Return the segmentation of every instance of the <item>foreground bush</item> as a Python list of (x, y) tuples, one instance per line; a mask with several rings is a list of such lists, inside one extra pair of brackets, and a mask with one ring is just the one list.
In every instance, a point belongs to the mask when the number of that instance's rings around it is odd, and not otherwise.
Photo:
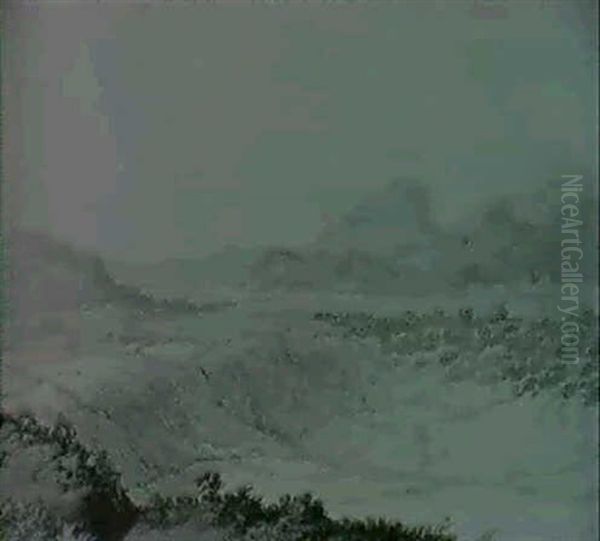
[(53, 515), (42, 502), (34, 503), (23, 503), (10, 500), (1, 503), (0, 508), (0, 541), (94, 541), (94, 537), (85, 532), (83, 527), (63, 522)]
[(154, 493), (148, 505), (134, 506), (121, 483), (120, 476), (104, 451), (91, 451), (79, 442), (72, 426), (63, 419), (52, 427), (43, 426), (35, 418), (26, 415), (12, 416), (0, 411), (0, 430), (18, 438), (22, 446), (47, 444), (53, 448), (56, 468), (64, 474), (64, 490), (83, 487), (87, 489), (76, 519), (77, 526), (65, 524), (51, 514), (43, 504), (23, 504), (11, 501), (3, 501), (0, 517), (0, 541), (92, 541), (114, 541), (142, 539), (134, 536), (145, 530), (147, 539), (160, 539), (161, 532), (166, 533), (184, 525), (196, 540), (258, 541), (456, 541), (455, 536), (449, 533), (446, 526), (432, 527), (409, 527), (402, 524), (381, 519), (354, 520), (350, 519), (334, 520), (328, 516), (321, 501), (308, 494), (281, 497), (277, 503), (266, 503), (247, 486), (227, 492), (218, 473), (207, 473), (197, 479), (195, 493), (169, 498)]

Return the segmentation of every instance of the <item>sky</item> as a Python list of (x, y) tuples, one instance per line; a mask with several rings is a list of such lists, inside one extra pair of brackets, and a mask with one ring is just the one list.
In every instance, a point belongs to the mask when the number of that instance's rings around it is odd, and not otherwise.
[(172, 257), (202, 257), (230, 245), (298, 245), (312, 240), (326, 223), (399, 176), (417, 178), (432, 187), (434, 213), (441, 222), (451, 222), (482, 201), (504, 193), (523, 193), (564, 174), (584, 172), (591, 186), (597, 181), (597, 54), (593, 12), (589, 0), (439, 0), (384, 2), (196, 2), (59, 2), (6, 2), (3, 66), (5, 199), (11, 224), (50, 231), (58, 237), (117, 259), (150, 262)]

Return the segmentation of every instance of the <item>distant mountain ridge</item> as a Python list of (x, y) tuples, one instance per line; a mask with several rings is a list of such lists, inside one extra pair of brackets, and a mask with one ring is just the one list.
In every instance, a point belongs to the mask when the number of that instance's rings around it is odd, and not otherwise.
[(416, 243), (424, 244), (439, 233), (439, 228), (432, 217), (431, 206), (431, 195), (428, 187), (416, 179), (408, 178), (398, 178), (389, 183), (383, 190), (376, 192), (355, 206), (335, 223), (326, 226), (315, 240), (316, 244), (335, 251), (354, 249), (384, 253), (390, 252), (399, 244)]
[[(557, 184), (549, 184), (533, 193), (496, 197), (474, 211), (466, 212), (462, 220), (450, 226), (438, 224), (433, 214), (429, 189), (417, 179), (396, 179), (383, 189), (361, 202), (336, 222), (325, 227), (314, 243), (299, 249), (258, 257), (252, 267), (254, 281), (267, 288), (269, 284), (281, 287), (317, 287), (385, 293), (416, 294), (463, 289), (472, 286), (516, 285), (535, 288), (540, 284), (558, 284), (560, 280), (561, 241), (563, 240), (560, 189)], [(582, 262), (583, 273), (591, 280), (595, 273), (597, 256), (596, 203), (590, 194), (582, 193), (579, 208), (582, 223), (578, 230), (582, 249), (586, 256)]]
[[(428, 188), (417, 179), (396, 179), (383, 189), (371, 195), (333, 223), (328, 224), (313, 242), (297, 247), (278, 246), (247, 248), (229, 246), (206, 258), (171, 258), (157, 264), (107, 264), (98, 256), (51, 240), (42, 234), (21, 232), (10, 240), (9, 258), (13, 284), (34, 304), (57, 307), (102, 299), (138, 299), (134, 302), (147, 302), (146, 291), (161, 297), (192, 297), (195, 292), (216, 290), (220, 287), (265, 291), (276, 290), (319, 291), (414, 295), (464, 290), (472, 286), (516, 285), (534, 289), (541, 284), (558, 284), (560, 280), (561, 220), (559, 187), (549, 185), (532, 194), (498, 197), (475, 211), (468, 213), (456, 224), (442, 226), (435, 220)], [(593, 197), (583, 194), (579, 206), (583, 222), (578, 230), (585, 257), (582, 263), (583, 274), (591, 279), (595, 275), (597, 258), (596, 206)], [(60, 280), (55, 276), (60, 268), (64, 271)], [(36, 286), (43, 292), (32, 294)], [(17, 303), (26, 306), (22, 297)]]
[(77, 313), (87, 305), (100, 304), (114, 304), (125, 308), (149, 311), (163, 310), (192, 311), (200, 309), (186, 299), (158, 299), (135, 285), (128, 285), (118, 280), (110, 273), (101, 257), (93, 252), (73, 247), (42, 232), (37, 231), (17, 230), (12, 232), (7, 244), (7, 278), (9, 311), (9, 322), (13, 325), (28, 324), (44, 313)]
[(78, 249), (38, 231), (16, 230), (10, 233), (7, 243), (7, 278), (10, 303), (12, 307), (24, 310), (23, 317), (30, 310), (44, 309), (49, 310), (73, 309), (82, 303), (89, 302), (105, 297), (108, 293), (102, 289), (102, 278), (106, 272), (102, 259), (93, 253)]

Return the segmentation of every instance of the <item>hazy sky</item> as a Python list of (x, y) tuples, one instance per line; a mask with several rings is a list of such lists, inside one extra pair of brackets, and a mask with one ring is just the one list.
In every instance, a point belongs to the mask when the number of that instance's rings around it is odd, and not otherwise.
[(5, 72), (5, 172), (14, 220), (31, 227), (47, 228), (59, 236), (123, 259), (152, 260), (173, 256), (205, 255), (227, 244), (301, 243), (310, 240), (322, 226), (324, 215), (342, 213), (372, 191), (401, 175), (417, 176), (433, 186), (436, 215), (450, 221), (481, 198), (497, 193), (527, 190), (564, 173), (596, 170), (595, 135), (597, 131), (595, 21), (589, 0), (478, 0), (318, 3), (221, 2), (214, 5), (176, 1), (157, 3), (121, 2), (13, 2), (6, 21)]

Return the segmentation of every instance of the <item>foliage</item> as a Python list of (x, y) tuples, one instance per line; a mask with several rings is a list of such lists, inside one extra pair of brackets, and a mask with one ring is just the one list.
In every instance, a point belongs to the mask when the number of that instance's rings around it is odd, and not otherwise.
[(24, 445), (47, 444), (54, 448), (56, 460), (68, 455), (76, 458), (69, 477), (71, 486), (86, 486), (89, 490), (80, 510), (79, 527), (62, 524), (41, 504), (23, 504), (5, 501), (0, 518), (0, 531), (8, 541), (40, 540), (75, 541), (91, 541), (90, 534), (103, 541), (122, 540), (135, 524), (159, 530), (168, 530), (182, 524), (195, 523), (199, 533), (211, 527), (219, 531), (230, 541), (270, 540), (275, 541), (455, 541), (455, 536), (449, 533), (446, 525), (434, 527), (409, 527), (402, 524), (381, 519), (354, 520), (350, 519), (334, 520), (328, 516), (321, 501), (309, 493), (294, 496), (284, 495), (276, 503), (265, 503), (248, 485), (227, 492), (219, 473), (209, 472), (196, 479), (196, 494), (168, 497), (155, 493), (146, 505), (136, 506), (132, 503), (106, 453), (102, 451), (90, 451), (78, 441), (76, 433), (72, 426), (63, 419), (48, 428), (29, 415), (12, 416), (0, 411), (0, 427), (13, 428)]
[(82, 527), (76, 525), (64, 523), (55, 517), (42, 502), (33, 502), (25, 503), (7, 500), (0, 507), (0, 541), (94, 541), (94, 537), (85, 532)]
[[(596, 323), (596, 317), (591, 309), (582, 310), (579, 320), (580, 363), (566, 363), (560, 358), (561, 344), (560, 320), (547, 318), (525, 319), (510, 313), (505, 305), (501, 305), (489, 315), (479, 315), (469, 306), (461, 307), (455, 317), (436, 309), (431, 313), (417, 314), (410, 310), (393, 317), (381, 317), (362, 312), (350, 313), (317, 312), (313, 319), (342, 329), (345, 337), (376, 338), (387, 351), (407, 356), (425, 351), (437, 351), (439, 363), (452, 379), (457, 375), (456, 365), (462, 364), (464, 377), (475, 374), (481, 369), (493, 373), (492, 382), (504, 381), (510, 383), (516, 396), (554, 391), (564, 399), (579, 399), (588, 405), (597, 404), (599, 400)], [(494, 355), (495, 363), (483, 362), (490, 354)]]

